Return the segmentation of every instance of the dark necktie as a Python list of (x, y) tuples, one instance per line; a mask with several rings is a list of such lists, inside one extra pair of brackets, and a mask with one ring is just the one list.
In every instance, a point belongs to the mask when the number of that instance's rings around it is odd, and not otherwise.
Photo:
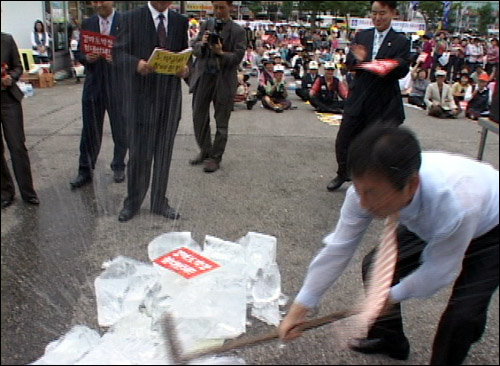
[(166, 49), (167, 43), (167, 36), (165, 27), (164, 22), (165, 17), (164, 14), (160, 13), (158, 17), (159, 19), (159, 24), (157, 30), (159, 42), (159, 46), (162, 48)]

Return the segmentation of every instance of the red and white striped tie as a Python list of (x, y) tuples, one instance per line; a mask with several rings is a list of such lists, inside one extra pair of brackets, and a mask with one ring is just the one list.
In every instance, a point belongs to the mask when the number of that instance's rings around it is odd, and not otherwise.
[(385, 228), (382, 236), (382, 240), (376, 254), (375, 261), (372, 266), (365, 297), (361, 304), (358, 319), (363, 327), (370, 328), (378, 317), (380, 316), (388, 298), (394, 276), (397, 259), (398, 247), (396, 231), (398, 224), (399, 215), (395, 214), (387, 218), (385, 222)]

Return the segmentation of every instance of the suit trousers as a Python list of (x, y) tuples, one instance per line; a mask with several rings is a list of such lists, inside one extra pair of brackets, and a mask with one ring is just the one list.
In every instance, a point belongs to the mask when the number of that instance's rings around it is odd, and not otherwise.
[[(349, 178), (347, 168), (348, 153), (349, 147), (352, 141), (366, 129), (366, 128), (379, 122), (377, 118), (378, 113), (365, 112), (357, 116), (354, 116), (344, 113), (341, 125), (340, 125), (335, 144), (336, 156), (338, 166), (337, 175), (345, 179)], [(387, 123), (394, 124), (394, 126), (398, 126), (400, 122), (382, 117), (380, 119), (380, 123)], [(363, 109), (370, 112), (371, 108), (370, 108)]]
[(151, 211), (157, 213), (168, 207), (168, 201), (165, 196), (167, 189), (174, 142), (181, 116), (182, 97), (179, 86), (174, 85), (173, 80), (165, 80), (163, 86), (167, 91), (163, 90), (154, 96), (138, 96), (135, 101), (133, 118), (130, 122), (129, 161), (127, 168), (127, 184), (128, 194), (123, 206), (137, 212), (140, 208), (148, 190), (151, 177), (151, 171), (154, 163), (151, 193)]
[[(462, 265), (462, 270), (454, 284), (451, 296), (446, 309), (441, 317), (434, 340), (431, 359), (431, 365), (460, 365), (466, 357), (471, 345), (479, 340), (485, 330), (488, 307), (492, 296), (498, 287), (499, 281), (499, 226), (477, 239), (472, 240), (466, 252)], [(421, 255), (426, 243), (403, 226), (399, 226), (397, 234), (399, 249), (393, 285), (397, 284), (400, 279), (408, 275), (420, 266)], [(394, 344), (398, 344), (405, 338), (402, 321), (400, 304), (396, 304), (391, 312), (378, 319), (369, 331), (368, 338), (383, 338)], [(363, 259), (363, 280), (365, 284), (374, 259), (375, 249)]]
[(124, 171), (125, 167), (125, 157), (128, 149), (126, 124), (122, 111), (120, 100), (118, 95), (113, 95), (114, 92), (112, 88), (116, 88), (116, 85), (112, 86), (103, 81), (102, 89), (100, 93), (93, 91), (87, 94), (84, 89), (82, 101), (82, 115), (83, 125), (80, 146), (79, 171), (84, 174), (90, 174), (91, 169), (95, 169), (96, 162), (101, 148), (105, 113), (107, 111), (109, 117), (114, 145), (113, 159), (111, 165), (112, 171)]
[(5, 151), (3, 137), (4, 137), (10, 152), (14, 173), (21, 196), (25, 200), (38, 197), (33, 187), (33, 183), (29, 157), (27, 149), (25, 145), (25, 138), (23, 116), (23, 112), (21, 102), (17, 101), (8, 91), (1, 91), (1, 122), (2, 128), (0, 132), (2, 144), (1, 177), (1, 199), (9, 199), (15, 197), (15, 190), (14, 185), (5, 156)]
[[(221, 161), (225, 150), (228, 138), (228, 127), (233, 105), (233, 100), (224, 100), (218, 96), (216, 88), (218, 75), (201, 75), (193, 94), (193, 116), (194, 132), (201, 154), (205, 158), (211, 158), (219, 162)], [(210, 105), (213, 101), (214, 106), (216, 126), (216, 132), (213, 144), (211, 139), (210, 116)]]

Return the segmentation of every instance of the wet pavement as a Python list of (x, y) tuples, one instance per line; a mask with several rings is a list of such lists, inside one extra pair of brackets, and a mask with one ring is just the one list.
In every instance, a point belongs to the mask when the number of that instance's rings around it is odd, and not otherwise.
[[(249, 112), (243, 104), (237, 104), (231, 120), (229, 140), (221, 171), (207, 176), (200, 167), (192, 167), (187, 162), (197, 154), (191, 119), (191, 97), (184, 86), (183, 116), (176, 141), (167, 196), (183, 217), (175, 222), (149, 214), (149, 194), (144, 202), (139, 216), (124, 225), (116, 220), (126, 193), (126, 184), (115, 184), (109, 167), (113, 146), (109, 125), (106, 121), (103, 143), (92, 184), (78, 190), (70, 190), (69, 181), (76, 176), (81, 128), (81, 94), (83, 85), (67, 79), (52, 88), (35, 90), (35, 96), (24, 100), (25, 130), (35, 183), (41, 202), (39, 207), (27, 206), (17, 196), (14, 204), (1, 212), (1, 364), (25, 364), (40, 358), (46, 345), (66, 333), (73, 325), (82, 324), (98, 330), (93, 280), (101, 273), (101, 263), (121, 255), (147, 262), (147, 245), (155, 237), (168, 231), (190, 231), (199, 244), (207, 234), (227, 240), (237, 240), (251, 230), (275, 236), (279, 239), (277, 261), (281, 269), (282, 291), (293, 299), (300, 287), (309, 262), (321, 247), (321, 239), (336, 223), (345, 192), (329, 193), (325, 188), (335, 171), (334, 142), (338, 127), (326, 125), (317, 119), (309, 106), (292, 98), (299, 109), (278, 115), (257, 105)], [(403, 304), (405, 330), (413, 348), (408, 362), (398, 362), (382, 356), (357, 355), (345, 348), (345, 327), (327, 327), (312, 331), (283, 348), (274, 342), (235, 352), (250, 364), (428, 364), (433, 335), (449, 294), (448, 288), (427, 300), (413, 300)], [(407, 125), (417, 133), (424, 149), (451, 151), (476, 157), (481, 129), (475, 123), (464, 119), (440, 120), (427, 117), (422, 111), (407, 107)], [(347, 271), (324, 297), (319, 310), (320, 315), (352, 307), (361, 291), (360, 260), (377, 242), (382, 223), (376, 222), (369, 230)], [(487, 330), (481, 341), (472, 348), (465, 364), (498, 364), (498, 290), (490, 307)], [(489, 134), (484, 159), (499, 168), (498, 136)], [(246, 331), (250, 334), (268, 332), (270, 327), (250, 317), (251, 324)]]

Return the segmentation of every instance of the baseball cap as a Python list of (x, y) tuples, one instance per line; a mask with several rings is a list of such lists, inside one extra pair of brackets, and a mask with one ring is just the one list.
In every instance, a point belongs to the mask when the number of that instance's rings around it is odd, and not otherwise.
[(334, 69), (336, 68), (334, 63), (329, 61), (324, 64), (324, 69)]
[(479, 80), (482, 81), (489, 81), (490, 79), (488, 74), (487, 73), (483, 73), (479, 76)]
[(319, 66), (318, 68), (318, 63), (315, 61), (311, 61), (309, 64), (309, 69), (316, 70), (318, 70)]
[(262, 59), (262, 64), (266, 65), (267, 64), (274, 64), (274, 61), (266, 58), (264, 59)]
[(285, 68), (281, 65), (275, 65), (274, 68), (274, 72), (284, 72), (285, 70)]
[(438, 77), (446, 77), (447, 74), (446, 71), (442, 70), (439, 70), (435, 72), (435, 76)]

